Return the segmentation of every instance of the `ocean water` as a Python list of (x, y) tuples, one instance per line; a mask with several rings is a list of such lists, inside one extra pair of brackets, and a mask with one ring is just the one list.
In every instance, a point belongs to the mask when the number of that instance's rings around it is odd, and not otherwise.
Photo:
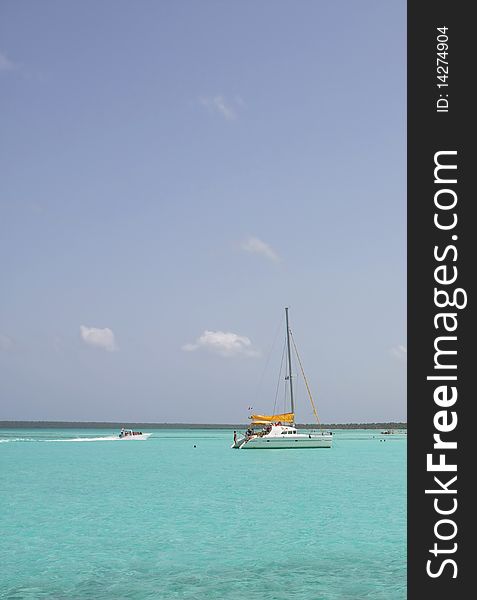
[(0, 430), (0, 599), (99, 599), (270, 600), (355, 600), (362, 599), (403, 600), (406, 596), (406, 435), (381, 436), (379, 431), (335, 431), (333, 449), (269, 450), (239, 451), (230, 449), (232, 430), (199, 430), (157, 429), (147, 441), (116, 441), (111, 430), (34, 429)]

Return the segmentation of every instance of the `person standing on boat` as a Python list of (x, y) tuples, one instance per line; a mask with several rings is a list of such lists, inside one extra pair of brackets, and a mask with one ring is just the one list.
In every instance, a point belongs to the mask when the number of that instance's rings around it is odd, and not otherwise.
[(234, 440), (234, 444), (236, 444), (237, 440), (237, 435), (235, 430), (234, 429), (233, 436)]

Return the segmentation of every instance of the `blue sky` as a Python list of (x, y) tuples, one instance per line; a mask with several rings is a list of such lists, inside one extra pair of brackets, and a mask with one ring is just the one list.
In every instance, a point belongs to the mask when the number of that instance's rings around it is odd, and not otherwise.
[[(131, 2), (104, 0), (100, 2), (1, 2), (0, 20), (0, 419), (224, 422), (245, 421), (248, 405), (265, 412), (273, 408), (281, 351), (281, 338), (270, 351), (285, 305), (290, 305), (292, 325), (321, 418), (326, 422), (396, 420), (406, 418), (405, 2), (389, 1)], [(312, 421), (311, 407), (299, 387), (298, 420)]]

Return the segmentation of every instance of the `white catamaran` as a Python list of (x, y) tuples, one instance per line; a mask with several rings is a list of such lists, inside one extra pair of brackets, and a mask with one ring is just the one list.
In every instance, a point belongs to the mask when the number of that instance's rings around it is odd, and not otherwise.
[(238, 449), (318, 448), (332, 448), (332, 433), (320, 430), (300, 433), (297, 429), (295, 423), (295, 412), (292, 375), (291, 350), (291, 340), (294, 348), (317, 423), (321, 427), (311, 393), (289, 325), (288, 308), (285, 308), (286, 322), (287, 372), (285, 379), (288, 383), (290, 395), (291, 412), (271, 415), (251, 414), (251, 423), (247, 431), (239, 438), (234, 432), (234, 442), (231, 447)]

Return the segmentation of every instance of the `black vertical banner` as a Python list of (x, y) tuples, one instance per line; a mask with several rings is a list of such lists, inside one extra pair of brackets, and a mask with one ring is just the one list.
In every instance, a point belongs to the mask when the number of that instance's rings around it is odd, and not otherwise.
[(414, 1), (408, 3), (408, 417), (408, 598), (456, 599), (472, 597), (470, 554), (474, 552), (467, 519), (475, 508), (469, 484), (475, 470), (469, 470), (470, 452), (474, 453), (471, 408), (476, 399), (471, 387), (472, 372), (477, 369), (476, 357), (472, 342), (471, 317), (474, 302), (473, 283), (477, 270), (473, 265), (477, 252), (472, 240), (477, 239), (477, 228), (471, 217), (476, 193), (470, 189), (475, 152), (470, 143), (475, 121), (470, 85), (476, 77), (473, 65), (475, 34), (470, 13), (472, 2)]

